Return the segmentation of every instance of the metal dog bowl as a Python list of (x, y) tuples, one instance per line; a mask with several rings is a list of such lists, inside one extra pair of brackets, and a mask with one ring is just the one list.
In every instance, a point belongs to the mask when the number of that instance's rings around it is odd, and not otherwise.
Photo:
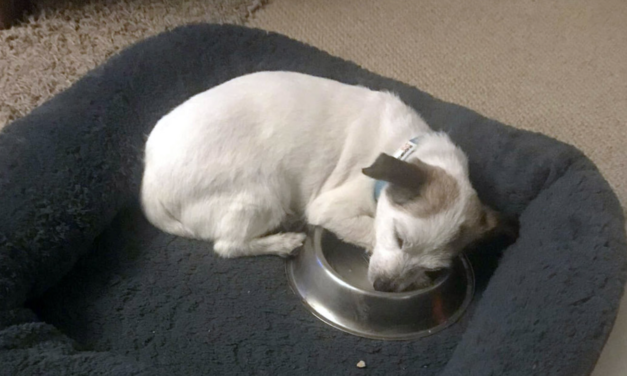
[(471, 300), (474, 292), (474, 275), (469, 262), (464, 255), (454, 259), (452, 268), (440, 274), (431, 286), (424, 289), (399, 293), (387, 293), (375, 291), (367, 279), (368, 260), (363, 250), (340, 241), (331, 233), (320, 228), (315, 228), (298, 255), (287, 263), (287, 274), (293, 290), (302, 298), (305, 305), (316, 317), (331, 326), (351, 334), (368, 338), (388, 340), (402, 340), (413, 339), (433, 334), (453, 324), (464, 312)]

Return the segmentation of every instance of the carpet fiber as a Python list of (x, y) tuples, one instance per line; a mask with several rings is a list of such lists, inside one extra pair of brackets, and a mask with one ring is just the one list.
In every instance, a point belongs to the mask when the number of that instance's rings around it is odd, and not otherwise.
[(23, 23), (7, 30), (0, 30), (0, 129), (9, 122), (27, 114), (31, 110), (70, 85), (89, 70), (93, 68), (124, 47), (144, 38), (186, 23), (197, 22), (242, 23), (264, 4), (266, 0), (185, 0), (163, 1), (140, 0), (34, 0), (36, 8), (32, 15)]

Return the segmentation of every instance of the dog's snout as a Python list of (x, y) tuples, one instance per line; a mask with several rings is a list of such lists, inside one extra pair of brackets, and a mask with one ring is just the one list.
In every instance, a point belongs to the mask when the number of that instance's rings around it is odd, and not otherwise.
[(391, 280), (380, 278), (379, 278), (374, 281), (373, 286), (376, 291), (383, 292), (393, 292), (394, 290), (394, 286)]
[(443, 274), (445, 269), (433, 270), (426, 271), (422, 270), (406, 277), (405, 279), (396, 279), (381, 277), (375, 279), (373, 285), (375, 291), (384, 292), (398, 292), (409, 291), (428, 287), (432, 284)]

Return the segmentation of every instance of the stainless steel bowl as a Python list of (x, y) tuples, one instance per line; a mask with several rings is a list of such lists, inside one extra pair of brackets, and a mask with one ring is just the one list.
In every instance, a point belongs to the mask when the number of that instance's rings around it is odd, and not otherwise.
[(329, 232), (316, 227), (298, 255), (289, 261), (287, 265), (288, 278), (295, 293), (301, 296), (305, 305), (316, 317), (335, 328), (358, 336), (376, 339), (393, 340), (413, 339), (433, 334), (453, 324), (464, 312), (471, 300), (474, 292), (474, 275), (469, 262), (464, 255), (455, 259), (452, 268), (440, 274), (429, 288), (399, 293), (387, 293), (375, 291), (367, 279), (368, 259), (362, 249), (342, 242)]

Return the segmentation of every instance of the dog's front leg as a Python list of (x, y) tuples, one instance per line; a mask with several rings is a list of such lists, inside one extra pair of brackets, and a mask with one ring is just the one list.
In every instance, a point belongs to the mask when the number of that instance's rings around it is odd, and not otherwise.
[(366, 200), (364, 201), (356, 200), (355, 194), (344, 194), (337, 192), (329, 192), (315, 199), (308, 209), (308, 223), (315, 225), (320, 226), (332, 232), (345, 242), (351, 243), (365, 249), (370, 254), (374, 248), (375, 242), (374, 219), (374, 205)]
[(342, 240), (356, 245), (365, 249), (368, 253), (372, 253), (375, 245), (374, 218), (366, 215), (360, 215), (355, 217), (343, 218), (334, 218), (323, 224), (321, 226), (334, 233)]

